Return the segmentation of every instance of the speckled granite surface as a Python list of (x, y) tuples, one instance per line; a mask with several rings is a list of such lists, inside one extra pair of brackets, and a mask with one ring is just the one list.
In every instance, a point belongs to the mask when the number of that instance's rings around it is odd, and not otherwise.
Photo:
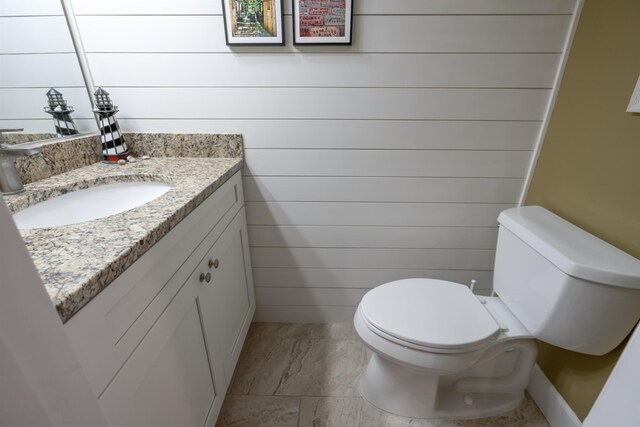
[(154, 157), (225, 157), (229, 158), (242, 157), (243, 153), (243, 143), (242, 136), (238, 134), (179, 134), (157, 133), (125, 133), (125, 140), (132, 155), (137, 156), (148, 155)]
[[(243, 156), (243, 140), (241, 134), (180, 134), (158, 133), (124, 133), (125, 140), (132, 155), (136, 157), (147, 155), (154, 157), (195, 157), (238, 158)], [(53, 139), (54, 143), (42, 147), (42, 155), (35, 158), (21, 157), (16, 160), (16, 167), (24, 185), (101, 161), (99, 135), (90, 135), (61, 141)], [(4, 135), (8, 143), (20, 143), (45, 139), (56, 135), (11, 133)]]
[(4, 142), (11, 144), (16, 144), (42, 140), (46, 139), (50, 139), (57, 138), (57, 135), (54, 133), (26, 133), (19, 131), (20, 132), (3, 133)]
[(120, 166), (97, 163), (27, 185), (25, 193), (4, 197), (9, 209), (15, 212), (38, 201), (70, 191), (106, 183), (128, 181), (159, 181), (171, 184), (173, 188), (161, 197), (142, 206), (107, 218), (65, 226), (33, 230), (21, 230), (21, 234), (63, 322), (69, 319), (125, 270), (242, 167), (243, 158), (153, 158)]
[(96, 152), (100, 144), (100, 137), (97, 135), (91, 135), (82, 137), (60, 141), (54, 139), (52, 144), (46, 145), (41, 148), (41, 156), (33, 158), (25, 157), (17, 158), (15, 164), (17, 170), (21, 177), (23, 183), (27, 184), (101, 161), (101, 156)]

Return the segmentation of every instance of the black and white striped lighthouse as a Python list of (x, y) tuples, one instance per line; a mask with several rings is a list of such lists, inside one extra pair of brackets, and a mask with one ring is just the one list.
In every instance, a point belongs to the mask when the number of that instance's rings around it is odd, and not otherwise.
[(54, 88), (50, 88), (46, 95), (48, 99), (48, 106), (44, 107), (46, 112), (52, 115), (57, 136), (60, 137), (78, 134), (78, 132), (72, 119), (71, 114), (74, 110), (72, 106), (68, 106), (61, 93)]
[(115, 115), (118, 111), (117, 106), (114, 106), (107, 92), (100, 87), (94, 92), (95, 102), (94, 113), (98, 115), (102, 141), (103, 159), (108, 162), (116, 162), (121, 159), (126, 159), (129, 154), (124, 138), (121, 134)]

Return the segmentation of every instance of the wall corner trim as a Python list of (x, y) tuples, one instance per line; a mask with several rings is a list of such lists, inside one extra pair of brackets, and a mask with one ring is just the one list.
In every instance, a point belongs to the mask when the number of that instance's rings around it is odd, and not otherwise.
[(542, 371), (538, 364), (535, 364), (532, 372), (530, 381), (527, 390), (545, 416), (552, 427), (577, 427), (582, 426), (582, 423), (564, 399)]
[(553, 89), (550, 96), (545, 113), (543, 122), (538, 135), (536, 143), (526, 177), (519, 200), (518, 206), (522, 206), (526, 199), (530, 187), (537, 163), (549, 125), (557, 97), (564, 72), (570, 53), (573, 41), (578, 25), (581, 13), (585, 0), (577, 0), (574, 8), (573, 15), (565, 43), (560, 63), (554, 81)]

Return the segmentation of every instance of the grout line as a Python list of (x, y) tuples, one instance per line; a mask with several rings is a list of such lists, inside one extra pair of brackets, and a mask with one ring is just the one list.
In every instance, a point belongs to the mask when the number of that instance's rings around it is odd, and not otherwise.
[[(260, 250), (265, 249), (310, 249), (333, 250), (351, 250), (355, 251), (364, 250), (398, 250), (407, 251), (411, 250), (420, 251), (445, 250), (465, 251), (496, 250), (496, 246), (490, 247), (443, 247), (421, 246), (327, 246), (310, 244), (306, 246), (290, 245), (284, 243), (281, 245), (259, 245), (251, 244), (249, 249), (256, 249)], [(495, 236), (493, 236), (493, 240), (495, 240)]]
[[(422, 205), (426, 204), (439, 205), (495, 205), (516, 206), (517, 202), (508, 203), (494, 202), (417, 202), (387, 201), (377, 201), (373, 202), (361, 201), (353, 202), (355, 201), (331, 201), (323, 200), (301, 201), (284, 201), (280, 200), (268, 201), (263, 200), (261, 201), (250, 201), (246, 200), (245, 202), (255, 204), (259, 203), (266, 204), (275, 204), (298, 203), (328, 203), (345, 204), (349, 203), (354, 204), (405, 204)], [(313, 224), (278, 224), (281, 225), (315, 225)], [(319, 226), (324, 224), (315, 224)], [(267, 226), (271, 224), (263, 224)], [(345, 226), (349, 224), (341, 224)], [(371, 225), (375, 227), (375, 224)]]
[(313, 226), (305, 225), (300, 225), (260, 224), (250, 225), (254, 228), (263, 227), (292, 228), (326, 228), (330, 227), (335, 228), (356, 228), (360, 227), (365, 228), (395, 228), (399, 227), (406, 228), (458, 228), (481, 229), (489, 229), (498, 230), (498, 225), (492, 226), (439, 226), (429, 225), (419, 226), (412, 225), (390, 226), (349, 225), (317, 225)]

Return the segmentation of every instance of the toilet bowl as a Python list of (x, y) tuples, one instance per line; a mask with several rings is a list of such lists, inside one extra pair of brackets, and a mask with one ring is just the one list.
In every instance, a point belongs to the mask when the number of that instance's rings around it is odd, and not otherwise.
[(426, 279), (406, 279), (385, 284), (368, 293), (361, 302), (354, 318), (355, 330), (374, 354), (359, 383), (360, 394), (369, 402), (391, 413), (417, 418), (460, 419), (490, 416), (513, 409), (521, 403), (537, 351), (533, 337), (497, 297), (477, 297), (464, 285), (440, 280)]
[(422, 278), (393, 281), (374, 288), (363, 297), (354, 316), (355, 330), (373, 354), (359, 382), (359, 391), (367, 401), (388, 412), (413, 418), (464, 419), (492, 416), (514, 409), (521, 403), (537, 354), (536, 339), (570, 350), (593, 355), (602, 355), (616, 347), (640, 319), (640, 261), (595, 237), (540, 207), (519, 207), (500, 213), (493, 286), (495, 297), (476, 296), (467, 286), (448, 281)]

